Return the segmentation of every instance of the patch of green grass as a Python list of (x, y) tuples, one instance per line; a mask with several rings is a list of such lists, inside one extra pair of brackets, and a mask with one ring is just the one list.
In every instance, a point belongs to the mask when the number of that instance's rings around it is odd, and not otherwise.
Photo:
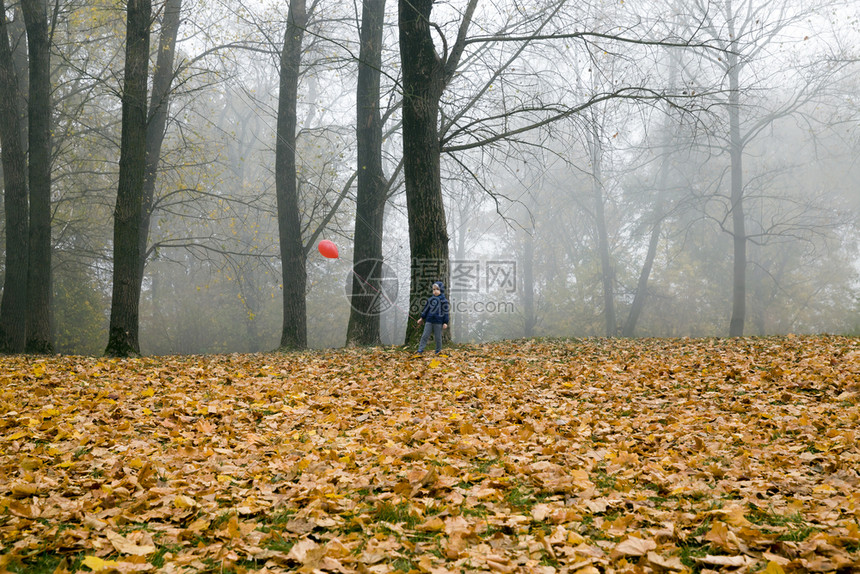
[(475, 472), (483, 474), (487, 473), (492, 466), (496, 465), (500, 461), (496, 458), (491, 458), (493, 459), (481, 460), (475, 467)]
[(544, 566), (548, 566), (554, 568), (558, 570), (560, 566), (558, 560), (550, 556), (545, 550), (541, 550), (542, 556), (539, 562), (539, 565)]
[(398, 571), (406, 573), (417, 569), (416, 565), (411, 559), (404, 557), (398, 557), (390, 564), (396, 573)]
[(521, 490), (519, 486), (516, 486), (505, 494), (505, 501), (513, 508), (519, 508), (527, 510), (536, 504), (536, 501), (528, 491)]
[(275, 551), (288, 553), (296, 543), (296, 540), (283, 538), (280, 534), (274, 533), (264, 544), (264, 548)]
[(25, 561), (13, 561), (7, 567), (8, 571), (18, 574), (53, 574), (62, 561), (66, 558), (69, 571), (74, 572), (79, 570), (84, 558), (84, 553), (78, 555), (65, 557), (61, 555), (49, 552), (45, 552), (30, 557)]
[(591, 477), (591, 481), (599, 488), (604, 489), (614, 489), (617, 480), (616, 477), (607, 474), (605, 470), (601, 469), (597, 469)]
[(699, 574), (703, 568), (702, 564), (694, 560), (697, 558), (702, 558), (710, 554), (716, 553), (708, 543), (703, 545), (686, 545), (681, 547), (680, 559), (682, 563), (689, 568), (693, 574)]
[(795, 542), (802, 542), (821, 529), (811, 526), (803, 526), (780, 535), (777, 539), (778, 541)]
[(229, 521), (231, 517), (234, 513), (233, 511), (225, 511), (220, 514), (214, 519), (212, 521), (210, 527), (213, 530), (218, 530)]
[(73, 457), (74, 459), (78, 459), (88, 454), (92, 451), (92, 448), (88, 447), (80, 447), (73, 453)]
[(746, 514), (746, 518), (751, 522), (758, 525), (764, 525), (776, 527), (790, 526), (793, 525), (798, 526), (806, 524), (803, 518), (799, 512), (789, 515), (783, 515), (752, 506), (750, 512)]
[(285, 509), (274, 514), (266, 516), (264, 522), (269, 525), (276, 526), (285, 524), (294, 518), (296, 511), (289, 509)]
[(707, 518), (697, 529), (696, 528), (690, 536), (694, 538), (697, 537), (702, 536), (708, 532), (711, 528), (712, 524), (711, 518)]
[(407, 527), (411, 528), (418, 524), (419, 518), (417, 515), (410, 512), (409, 504), (404, 502), (397, 505), (394, 505), (388, 502), (383, 502), (377, 506), (374, 514), (379, 521), (392, 523), (393, 524), (404, 523)]
[(460, 511), (463, 516), (467, 516), (485, 518), (488, 514), (486, 507), (482, 505), (478, 505), (473, 507), (462, 507)]
[(157, 568), (162, 568), (165, 563), (165, 556), (169, 553), (176, 553), (181, 552), (182, 548), (180, 545), (167, 544), (158, 548), (155, 554), (149, 557), (148, 562)]

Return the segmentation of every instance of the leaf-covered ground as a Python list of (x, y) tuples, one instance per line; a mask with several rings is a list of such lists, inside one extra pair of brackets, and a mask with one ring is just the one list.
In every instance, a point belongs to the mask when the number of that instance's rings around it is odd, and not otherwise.
[(285, 354), (180, 357), (125, 360), (70, 357), (0, 358), (0, 571), (239, 572), (257, 571), (392, 572), (578, 572), (844, 572), (860, 570), (860, 339), (838, 337), (789, 337), (756, 339), (523, 341), (458, 347), (448, 357), (413, 359), (401, 349), (347, 350)]

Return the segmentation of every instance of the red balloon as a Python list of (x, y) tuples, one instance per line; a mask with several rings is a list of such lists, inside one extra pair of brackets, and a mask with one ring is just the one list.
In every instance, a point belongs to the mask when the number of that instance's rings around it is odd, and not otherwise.
[(323, 240), (319, 242), (318, 247), (320, 254), (327, 258), (338, 258), (338, 250), (336, 245), (331, 241), (327, 240)]

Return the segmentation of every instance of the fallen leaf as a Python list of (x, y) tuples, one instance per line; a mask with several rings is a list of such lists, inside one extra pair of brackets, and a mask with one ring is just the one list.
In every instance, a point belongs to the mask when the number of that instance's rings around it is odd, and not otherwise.
[(646, 540), (631, 536), (614, 547), (612, 554), (615, 556), (643, 556), (650, 551), (656, 549), (657, 545), (653, 540)]
[(146, 556), (153, 553), (157, 550), (155, 546), (150, 544), (142, 545), (135, 544), (123, 536), (111, 530), (106, 530), (105, 534), (112, 546), (121, 554), (128, 554), (138, 556)]
[(111, 569), (117, 567), (117, 562), (110, 560), (104, 560), (95, 556), (87, 556), (82, 560), (82, 565), (85, 566), (94, 572), (99, 572), (106, 569)]

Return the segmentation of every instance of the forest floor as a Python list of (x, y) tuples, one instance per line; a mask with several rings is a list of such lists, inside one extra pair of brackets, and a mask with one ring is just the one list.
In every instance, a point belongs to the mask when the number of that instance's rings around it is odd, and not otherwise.
[(849, 572), (860, 568), (860, 338), (791, 336), (741, 339), (531, 340), (452, 347), (449, 356), (414, 359), (402, 348), (352, 349), (277, 354), (159, 357), (122, 360), (62, 356), (0, 358), (0, 571), (27, 572), (396, 572), (594, 573), (607, 572)]

